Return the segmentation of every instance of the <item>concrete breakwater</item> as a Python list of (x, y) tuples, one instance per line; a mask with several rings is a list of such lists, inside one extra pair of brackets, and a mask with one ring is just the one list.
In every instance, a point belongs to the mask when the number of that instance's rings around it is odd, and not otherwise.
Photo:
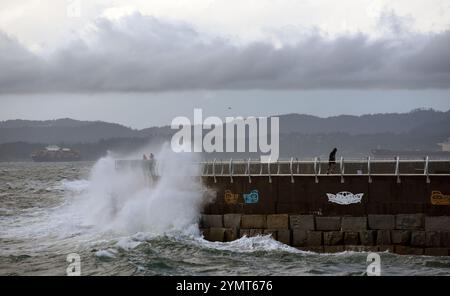
[(270, 181), (267, 176), (252, 176), (250, 181), (249, 176), (234, 176), (232, 182), (230, 177), (204, 177), (203, 182), (217, 194), (213, 202), (205, 206), (200, 225), (206, 239), (213, 241), (230, 241), (245, 236), (266, 235), (271, 234), (274, 239), (291, 246), (308, 251), (332, 253), (346, 251), (388, 251), (405, 255), (417, 255), (450, 256), (450, 176), (432, 176), (429, 180), (424, 176), (380, 176), (372, 176), (369, 183), (367, 176), (322, 176), (318, 178), (314, 176), (272, 176)]
[(372, 176), (369, 183), (367, 176), (345, 176), (343, 180), (340, 176), (323, 176), (318, 177), (310, 176), (275, 176), (270, 177), (264, 176), (237, 176), (229, 177), (225, 176), (211, 177), (203, 177), (203, 184), (217, 194), (215, 200), (204, 208), (204, 214), (226, 214), (230, 213), (249, 214), (316, 214), (322, 216), (366, 216), (372, 214), (388, 214), (388, 215), (421, 213), (430, 216), (450, 216), (450, 175), (432, 176), (428, 183), (425, 176), (402, 176), (399, 180), (398, 176)]
[[(231, 241), (241, 237), (269, 234), (281, 242), (301, 249), (320, 252), (361, 251), (388, 251), (405, 254), (448, 256), (450, 247), (450, 160), (431, 160), (427, 157), (421, 160), (374, 160), (364, 160), (340, 161), (329, 175), (327, 169), (328, 164), (316, 158), (312, 161), (282, 161), (266, 164), (255, 161), (215, 161), (201, 163), (202, 172), (199, 177), (206, 188), (209, 202), (203, 207), (200, 227), (206, 239), (213, 241)], [(126, 161), (115, 164), (119, 167), (133, 165), (148, 171), (148, 164), (140, 161), (132, 163)], [(157, 168), (151, 176), (155, 181), (159, 177)], [(216, 196), (211, 199), (211, 191)]]
[(318, 252), (333, 253), (346, 251), (367, 251), (371, 252), (386, 251), (404, 255), (450, 256), (450, 216), (426, 216), (421, 213), (416, 214), (378, 215), (370, 215), (357, 217), (343, 216), (329, 216), (307, 215), (272, 214), (267, 215), (261, 214), (252, 215), (240, 214), (208, 215), (201, 215), (200, 227), (205, 239), (212, 241), (226, 242), (235, 240), (244, 236), (251, 237), (259, 235), (271, 235), (275, 239), (283, 243), (297, 248), (301, 250)]

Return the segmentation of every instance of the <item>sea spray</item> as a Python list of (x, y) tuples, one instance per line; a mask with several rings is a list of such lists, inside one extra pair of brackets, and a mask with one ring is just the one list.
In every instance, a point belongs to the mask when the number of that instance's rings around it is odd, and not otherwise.
[(212, 196), (201, 182), (199, 165), (192, 165), (198, 161), (198, 156), (192, 153), (174, 153), (164, 145), (160, 152), (156, 154), (160, 176), (157, 181), (153, 181), (146, 171), (138, 169), (131, 169), (117, 170), (115, 166), (115, 160), (109, 156), (99, 160), (93, 167), (88, 188), (80, 197), (80, 209), (83, 213), (85, 223), (106, 230), (110, 230), (115, 232), (131, 234), (139, 232), (151, 233), (157, 235), (181, 233), (187, 235), (198, 235), (198, 222), (201, 208)]

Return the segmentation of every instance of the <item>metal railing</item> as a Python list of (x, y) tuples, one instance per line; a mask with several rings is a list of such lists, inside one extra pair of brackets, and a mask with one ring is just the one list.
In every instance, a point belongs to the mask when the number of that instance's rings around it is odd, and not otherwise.
[[(345, 183), (346, 177), (353, 176), (366, 177), (370, 184), (374, 177), (383, 176), (392, 176), (396, 178), (397, 183), (401, 183), (402, 177), (409, 176), (423, 176), (426, 182), (430, 184), (430, 179), (434, 176), (450, 176), (450, 160), (431, 160), (428, 156), (423, 159), (411, 160), (403, 160), (398, 157), (390, 160), (382, 159), (372, 159), (370, 156), (365, 159), (346, 159), (342, 157), (337, 161), (330, 165), (328, 161), (324, 161), (317, 157), (310, 160), (301, 160), (292, 157), (288, 160), (280, 160), (276, 162), (267, 163), (263, 163), (258, 160), (246, 159), (248, 160), (229, 159), (225, 160), (217, 159), (191, 164), (199, 169), (195, 170), (203, 177), (213, 177), (216, 183), (218, 177), (228, 177), (233, 184), (235, 177), (246, 177), (251, 184), (253, 176), (263, 176), (268, 178), (268, 182), (272, 183), (273, 177), (289, 177), (291, 182), (295, 182), (295, 177), (308, 177), (313, 176), (317, 184), (322, 177), (340, 177), (340, 182)], [(161, 175), (160, 163), (141, 160), (116, 160), (116, 169), (130, 169), (140, 168), (154, 176)]]
[(294, 177), (303, 176), (314, 176), (316, 183), (319, 183), (319, 178), (324, 177), (340, 177), (341, 183), (345, 183), (345, 177), (352, 176), (356, 176), (367, 177), (369, 183), (371, 183), (373, 177), (382, 176), (391, 176), (396, 177), (397, 183), (401, 183), (401, 178), (407, 176), (424, 176), (427, 183), (430, 183), (430, 178), (434, 176), (450, 176), (450, 160), (432, 160), (428, 157), (416, 160), (403, 160), (398, 157), (391, 160), (372, 159), (370, 156), (365, 159), (355, 159), (347, 160), (341, 157), (340, 160), (330, 165), (328, 161), (324, 161), (317, 157), (311, 160), (300, 160), (296, 158), (269, 163), (262, 163), (258, 160), (246, 159), (248, 160), (221, 160), (215, 159), (211, 161), (205, 161), (200, 163), (202, 170), (202, 176), (207, 177), (213, 177), (216, 183), (218, 177), (229, 177), (232, 183), (234, 177), (247, 177), (250, 184), (253, 176), (264, 176), (268, 178), (268, 182), (271, 183), (274, 176), (279, 176), (290, 177), (291, 183), (296, 182)]

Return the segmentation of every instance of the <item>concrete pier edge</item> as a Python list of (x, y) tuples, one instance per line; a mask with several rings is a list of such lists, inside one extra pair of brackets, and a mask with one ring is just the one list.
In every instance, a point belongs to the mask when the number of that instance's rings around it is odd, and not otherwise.
[(244, 236), (251, 237), (262, 235), (271, 235), (276, 240), (301, 250), (325, 253), (334, 253), (346, 251), (371, 252), (382, 252), (386, 251), (403, 255), (450, 256), (450, 216), (426, 216), (420, 213), (414, 214), (380, 215), (370, 215), (357, 217), (341, 216), (300, 215), (292, 214), (234, 214), (214, 215), (202, 214), (199, 225), (206, 240), (223, 242), (232, 241)]

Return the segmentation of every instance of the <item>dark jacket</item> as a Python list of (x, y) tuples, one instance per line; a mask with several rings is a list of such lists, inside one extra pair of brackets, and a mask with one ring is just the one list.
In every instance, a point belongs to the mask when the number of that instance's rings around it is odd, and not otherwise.
[(336, 161), (336, 157), (337, 149), (335, 149), (330, 153), (329, 157), (329, 161), (330, 163), (334, 163)]

